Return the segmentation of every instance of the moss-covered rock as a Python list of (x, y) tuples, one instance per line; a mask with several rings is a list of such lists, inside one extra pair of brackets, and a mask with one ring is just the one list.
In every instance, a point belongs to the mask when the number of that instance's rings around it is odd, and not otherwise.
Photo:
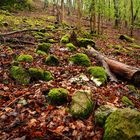
[(77, 40), (79, 47), (83, 47), (86, 48), (89, 44), (91, 47), (95, 47), (95, 43), (92, 39), (84, 38), (77, 38)]
[(106, 73), (104, 68), (102, 67), (96, 66), (92, 67), (94, 66), (90, 67), (87, 69), (87, 70), (90, 75), (94, 77), (92, 78), (97, 78), (103, 85), (107, 80), (107, 73)]
[(16, 82), (18, 82), (20, 84), (24, 84), (25, 85), (29, 84), (30, 80), (30, 76), (26, 70), (27, 69), (25, 69), (21, 67), (16, 66), (12, 66), (10, 70), (10, 75), (12, 78), (16, 80)]
[(99, 107), (95, 112), (95, 123), (99, 124), (100, 126), (104, 126), (106, 120), (109, 115), (113, 112), (117, 110), (117, 108), (109, 105), (103, 105)]
[(47, 53), (43, 51), (39, 50), (38, 50), (35, 52), (39, 55), (47, 55)]
[(17, 61), (24, 62), (32, 62), (33, 61), (33, 57), (30, 55), (23, 55), (25, 54), (21, 55), (17, 58)]
[(50, 43), (41, 43), (37, 45), (39, 46), (38, 47), (36, 51), (40, 50), (46, 52), (44, 53), (48, 53), (50, 49), (51, 45)]
[(54, 88), (50, 90), (48, 94), (48, 98), (51, 104), (57, 105), (61, 105), (65, 103), (66, 103), (68, 95), (68, 93), (69, 93), (67, 89), (61, 88)]
[(41, 80), (48, 81), (53, 80), (53, 76), (52, 75), (49, 71), (45, 71), (41, 69), (37, 68), (29, 68), (29, 70), (28, 70), (32, 79), (35, 80)]
[(67, 43), (69, 44), (66, 44), (66, 48), (67, 47), (69, 51), (75, 51), (76, 50), (76, 46), (71, 43)]
[(52, 29), (50, 30), (55, 29), (55, 26), (51, 25), (50, 25), (49, 25), (45, 28), (50, 29)]
[(140, 45), (134, 44), (129, 44), (129, 48), (130, 47), (137, 49), (140, 49)]
[(87, 66), (87, 67), (91, 65), (91, 62), (89, 58), (86, 54), (80, 53), (76, 53), (78, 54), (72, 55), (69, 59), (70, 63), (83, 66)]
[(125, 104), (127, 106), (134, 107), (135, 105), (134, 104), (128, 97), (124, 96), (123, 96), (121, 100), (123, 104)]
[(53, 55), (48, 55), (50, 56), (46, 57), (45, 62), (47, 65), (54, 66), (58, 66), (59, 65), (59, 61), (57, 57)]
[(140, 138), (140, 112), (139, 112), (135, 110), (129, 109), (131, 108), (127, 108), (125, 109), (119, 109), (112, 113), (107, 119), (105, 125), (105, 132), (103, 138), (103, 140), (139, 140)]
[(52, 39), (49, 39), (48, 42), (51, 43), (56, 43), (56, 40)]
[(87, 118), (90, 114), (92, 111), (93, 106), (93, 102), (91, 98), (91, 93), (86, 91), (78, 91), (76, 92), (75, 92), (72, 98), (72, 103), (70, 107), (69, 111), (72, 115), (73, 117), (78, 118)]
[(63, 36), (62, 37), (60, 41), (62, 43), (69, 43), (70, 39), (69, 40), (69, 35), (67, 34)]
[(119, 39), (123, 40), (127, 40), (125, 41), (133, 43), (134, 42), (134, 38), (132, 38), (126, 35), (120, 35)]

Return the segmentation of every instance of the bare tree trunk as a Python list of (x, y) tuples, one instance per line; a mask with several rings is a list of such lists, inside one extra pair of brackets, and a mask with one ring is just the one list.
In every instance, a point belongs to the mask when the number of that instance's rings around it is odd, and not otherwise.
[(130, 7), (131, 11), (131, 27), (130, 31), (131, 29), (130, 35), (133, 36), (133, 32), (134, 20), (134, 15), (133, 4), (133, 0), (130, 0), (131, 8)]
[(63, 23), (64, 19), (64, 0), (61, 0), (61, 23)]
[(90, 27), (91, 33), (95, 33), (96, 31), (96, 21), (95, 8), (95, 0), (92, 0), (91, 6), (90, 9)]
[(81, 10), (81, 0), (77, 0), (78, 10), (78, 21), (77, 26), (80, 30), (81, 26), (81, 15), (82, 17)]
[(100, 30), (101, 26), (100, 23), (101, 25), (101, 5), (100, 0), (98, 0), (99, 4), (98, 2), (98, 34), (100, 34)]
[(115, 27), (118, 27), (119, 25), (119, 0), (113, 0), (114, 2), (114, 6), (115, 14), (114, 12), (115, 20)]

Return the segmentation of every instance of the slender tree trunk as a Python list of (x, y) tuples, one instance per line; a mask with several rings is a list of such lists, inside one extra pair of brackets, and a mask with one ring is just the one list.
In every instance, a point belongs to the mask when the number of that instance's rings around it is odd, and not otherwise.
[(81, 15), (82, 17), (81, 10), (81, 0), (77, 0), (78, 10), (78, 21), (77, 26), (80, 30), (81, 26)]
[(133, 36), (133, 31), (134, 21), (134, 17), (133, 4), (133, 0), (130, 0), (131, 8), (130, 7), (131, 11), (131, 30), (130, 35)]
[(115, 27), (118, 27), (119, 25), (119, 0), (113, 0), (114, 2), (114, 6), (115, 14), (114, 12), (115, 20)]
[(68, 16), (71, 15), (71, 12), (72, 8), (71, 10), (72, 6), (72, 1), (70, 0), (68, 0), (68, 15), (67, 13)]
[(98, 34), (100, 34), (100, 30), (101, 26), (100, 23), (101, 25), (101, 5), (100, 0), (98, 0), (99, 4), (98, 2)]
[(95, 8), (95, 0), (92, 0), (91, 6), (90, 9), (90, 27), (91, 33), (95, 33), (96, 31), (96, 21)]
[(64, 0), (61, 0), (61, 23), (63, 23), (64, 19)]
[(109, 3), (108, 7), (109, 5), (109, 21), (111, 21), (111, 0), (108, 0), (108, 5)]

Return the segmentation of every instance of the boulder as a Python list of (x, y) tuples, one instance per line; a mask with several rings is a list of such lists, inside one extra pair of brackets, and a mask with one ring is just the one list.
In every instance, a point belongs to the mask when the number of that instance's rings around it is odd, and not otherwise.
[(120, 35), (119, 39), (124, 40), (128, 42), (134, 43), (132, 42), (134, 42), (134, 38), (132, 38), (126, 35)]
[(66, 46), (67, 47), (69, 51), (75, 51), (76, 49), (75, 45), (71, 44), (73, 43), (70, 43), (66, 44)]
[(127, 106), (134, 107), (135, 106), (133, 102), (126, 96), (123, 96), (121, 99), (122, 103)]
[(15, 81), (21, 84), (25, 85), (29, 84), (31, 76), (30, 78), (30, 76), (26, 69), (23, 68), (18, 66), (12, 66), (10, 70), (10, 75), (13, 79), (17, 80)]
[(50, 90), (48, 94), (48, 98), (51, 104), (57, 105), (61, 105), (65, 103), (66, 103), (68, 95), (68, 93), (69, 93), (67, 89), (61, 88), (54, 88)]
[(50, 56), (46, 57), (45, 62), (47, 65), (54, 66), (58, 66), (59, 65), (59, 61), (57, 57), (53, 55), (48, 55)]
[(39, 46), (38, 47), (36, 51), (40, 50), (46, 52), (44, 53), (49, 53), (49, 52), (51, 45), (50, 43), (41, 43), (37, 45)]
[(67, 34), (63, 36), (62, 37), (60, 41), (62, 43), (69, 43), (70, 39), (69, 40), (69, 35)]
[(106, 73), (104, 68), (103, 67), (95, 66), (91, 66), (93, 67), (88, 67), (87, 72), (88, 70), (88, 72), (91, 76), (99, 81), (103, 84), (107, 81), (107, 73)]
[(104, 126), (106, 120), (109, 115), (113, 112), (117, 110), (117, 108), (113, 106), (107, 105), (103, 105), (99, 107), (95, 112), (95, 123), (101, 125), (99, 126)]
[(105, 132), (103, 138), (103, 140), (139, 140), (140, 138), (140, 112), (137, 111), (129, 108), (124, 108), (126, 109), (119, 109), (112, 113), (107, 119), (105, 123)]
[(70, 107), (69, 111), (73, 117), (81, 119), (81, 118), (85, 118), (89, 117), (90, 113), (92, 112), (93, 106), (93, 102), (91, 98), (91, 92), (85, 91), (79, 91), (75, 92), (72, 98), (72, 103)]
[(78, 46), (81, 47), (87, 48), (88, 44), (89, 45), (94, 48), (95, 47), (95, 43), (92, 39), (84, 38), (77, 38)]
[(39, 55), (47, 55), (47, 53), (43, 51), (39, 50), (38, 49), (36, 53)]
[(89, 58), (86, 54), (81, 53), (77, 53), (77, 54), (71, 56), (69, 60), (70, 63), (78, 65), (85, 66), (87, 67), (91, 65), (91, 62)]
[(33, 61), (33, 57), (30, 55), (25, 55), (24, 54), (20, 55), (17, 59), (17, 61), (24, 62), (32, 62)]
[(29, 70), (28, 70), (32, 79), (35, 80), (40, 80), (49, 81), (54, 79), (52, 75), (49, 71), (45, 71), (41, 69), (37, 68), (29, 68)]

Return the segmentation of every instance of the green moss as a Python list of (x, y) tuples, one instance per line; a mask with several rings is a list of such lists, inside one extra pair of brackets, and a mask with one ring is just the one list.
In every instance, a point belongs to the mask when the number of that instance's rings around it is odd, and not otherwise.
[(48, 42), (51, 43), (55, 43), (57, 42), (53, 39), (49, 39)]
[(26, 62), (32, 62), (33, 61), (33, 57), (30, 55), (23, 55), (25, 54), (21, 55), (17, 58), (17, 61)]
[(93, 104), (93, 103), (91, 99), (91, 93), (83, 91), (79, 91), (75, 92), (75, 93), (72, 98), (72, 103), (70, 108), (69, 111), (72, 115), (72, 116), (76, 118), (81, 118), (79, 119), (83, 118), (87, 118), (90, 114), (92, 112)]
[(129, 47), (136, 48), (136, 49), (140, 49), (140, 45), (134, 44), (129, 44)]
[(86, 54), (81, 53), (77, 53), (77, 54), (71, 56), (69, 60), (70, 62), (74, 64), (83, 66), (87, 66), (87, 67), (91, 65), (91, 62), (89, 58)]
[(50, 90), (48, 94), (48, 97), (51, 104), (60, 105), (64, 104), (67, 100), (68, 92), (69, 94), (68, 90), (67, 90), (63, 88), (54, 88)]
[(123, 96), (121, 100), (124, 105), (125, 103), (125, 105), (134, 107), (135, 105), (134, 104), (128, 97), (124, 96)]
[(39, 55), (47, 55), (47, 53), (43, 51), (39, 50), (38, 49), (36, 53)]
[(133, 85), (127, 85), (128, 89), (134, 93), (136, 94), (140, 94), (139, 93), (135, 86)]
[(18, 81), (18, 83), (26, 85), (29, 84), (30, 80), (30, 77), (27, 71), (25, 71), (27, 70), (21, 67), (16, 66), (12, 66), (10, 70), (10, 76), (14, 79), (15, 79), (17, 83)]
[(51, 73), (52, 72), (46, 71), (44, 71), (44, 80), (47, 81), (53, 80), (54, 78)]
[(48, 55), (50, 56), (46, 57), (45, 62), (47, 65), (54, 66), (58, 66), (59, 65), (59, 61), (57, 57), (53, 55)]
[(95, 123), (101, 125), (99, 126), (104, 126), (106, 120), (109, 115), (117, 109), (118, 108), (116, 108), (112, 106), (107, 105), (103, 105), (99, 107), (95, 112)]
[(69, 41), (69, 35), (67, 34), (63, 36), (60, 41), (62, 43), (69, 43), (70, 39)]
[(126, 35), (120, 35), (119, 39), (123, 40), (127, 40), (125, 41), (133, 43), (134, 42), (134, 38), (132, 38)]
[(89, 45), (93, 47), (95, 47), (95, 43), (92, 39), (84, 38), (77, 38), (77, 40), (79, 47), (84, 47), (85, 48)]
[(66, 47), (67, 47), (69, 51), (75, 51), (76, 49), (76, 48), (72, 43), (68, 43), (67, 45), (66, 43)]
[(89, 67), (87, 70), (90, 75), (91, 73), (91, 77), (92, 76), (95, 78), (99, 79), (100, 82), (104, 84), (107, 80), (107, 73), (106, 73), (104, 68), (102, 67), (95, 66), (93, 67)]
[(103, 138), (103, 140), (139, 140), (140, 138), (140, 112), (127, 108), (123, 109), (119, 109), (114, 112), (107, 118), (105, 126), (105, 132)]
[(40, 50), (45, 52), (48, 53), (50, 49), (51, 45), (50, 43), (42, 43), (38, 44), (38, 47), (36, 51)]
[(52, 75), (49, 71), (45, 71), (41, 69), (37, 68), (30, 68), (29, 70), (30, 76), (31, 76), (33, 80), (41, 80), (48, 81), (53, 80), (53, 76)]
[(55, 29), (55, 26), (51, 25), (49, 25), (45, 28), (50, 29)]

